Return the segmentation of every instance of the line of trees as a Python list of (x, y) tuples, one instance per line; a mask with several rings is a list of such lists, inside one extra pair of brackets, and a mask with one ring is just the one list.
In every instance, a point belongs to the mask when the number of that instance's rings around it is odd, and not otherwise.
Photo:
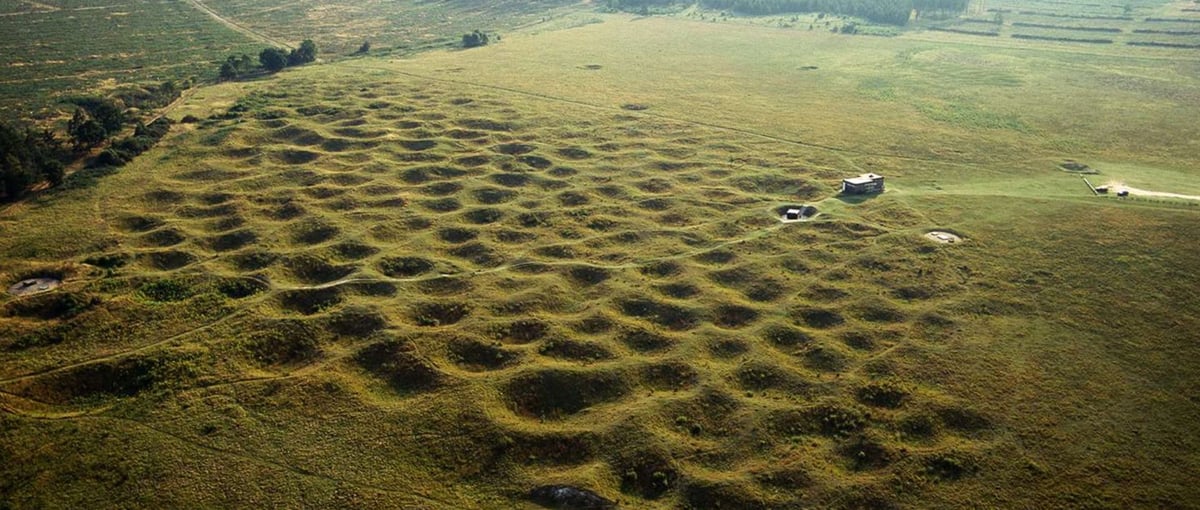
[[(71, 119), (67, 123), (65, 133), (70, 147), (51, 129), (31, 129), (0, 121), (0, 200), (16, 200), (33, 188), (45, 182), (55, 187), (64, 181), (67, 162), (78, 159), (111, 138), (112, 142), (91, 164), (95, 167), (119, 167), (152, 147), (169, 131), (170, 121), (163, 116), (148, 124), (137, 121), (132, 135), (119, 140), (115, 139), (132, 119), (130, 113), (139, 109), (165, 106), (179, 97), (180, 92), (175, 83), (170, 81), (157, 85), (120, 89), (116, 94), (120, 101), (109, 97), (72, 97), (65, 102), (75, 106)], [(298, 48), (290, 50), (267, 48), (260, 53), (257, 66), (252, 58), (246, 55), (231, 56), (221, 64), (220, 75), (221, 79), (234, 79), (263, 69), (270, 72), (315, 61), (318, 49), (312, 40), (304, 40)]]
[(282, 48), (264, 48), (258, 56), (257, 65), (250, 55), (230, 56), (221, 65), (219, 72), (220, 80), (232, 80), (250, 75), (261, 69), (272, 73), (277, 72), (287, 67), (301, 65), (315, 61), (318, 50), (313, 40), (304, 40), (299, 47), (290, 51)]
[[(873, 22), (897, 25), (907, 25), (915, 11), (918, 18), (930, 15), (948, 16), (960, 14), (966, 10), (969, 0), (701, 0), (700, 4), (706, 8), (725, 10), (748, 15), (769, 15), (789, 13), (819, 12), (859, 17)], [(633, 11), (642, 11), (648, 6), (668, 6), (679, 2), (672, 0), (609, 0), (607, 5), (611, 9)]]
[(130, 112), (137, 108), (160, 103), (179, 94), (173, 83), (168, 82), (162, 85), (145, 87), (136, 95), (133, 108), (118, 99), (92, 96), (69, 98), (66, 103), (74, 106), (74, 113), (65, 126), (65, 139), (50, 128), (36, 129), (0, 122), (0, 200), (18, 200), (31, 189), (45, 183), (55, 187), (62, 184), (66, 176), (66, 164), (86, 156), (90, 150), (112, 140), (92, 163), (92, 167), (114, 167), (121, 166), (152, 147), (169, 131), (170, 121), (163, 116), (147, 125), (136, 120), (133, 134), (119, 140), (115, 139), (134, 119)]
[(148, 125), (138, 122), (132, 135), (123, 139), (114, 142), (99, 155), (93, 165), (97, 167), (119, 167), (131, 161), (137, 156), (153, 147), (169, 130), (171, 123), (166, 117), (160, 117)]

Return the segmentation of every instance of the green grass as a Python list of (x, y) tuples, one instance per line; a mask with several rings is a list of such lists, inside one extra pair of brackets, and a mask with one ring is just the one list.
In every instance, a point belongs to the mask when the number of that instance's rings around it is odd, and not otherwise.
[(460, 35), (474, 30), (505, 31), (523, 25), (537, 25), (556, 15), (555, 8), (569, 6), (572, 2), (557, 0), (537, 2), (463, 0), (456, 2), (397, 3), (376, 0), (365, 2), (342, 0), (334, 2), (307, 0), (281, 5), (260, 0), (213, 0), (205, 4), (256, 31), (287, 40), (296, 39), (298, 29), (334, 54), (345, 55), (355, 51), (364, 40), (370, 40), (375, 48), (404, 48), (458, 41)]
[(9, 116), (24, 117), (50, 114), (45, 109), (62, 97), (132, 82), (183, 80), (195, 76), (207, 79), (215, 77), (218, 64), (226, 55), (246, 53), (257, 55), (261, 44), (214, 21), (185, 2), (156, 2), (134, 1), (119, 3), (82, 1), (78, 2), (50, 2), (39, 4), (49, 8), (32, 11), (14, 11), (0, 18), (0, 66), (3, 86), (0, 90), (0, 110)]
[[(1145, 47), (1129, 46), (1129, 43), (1143, 43), (1197, 44), (1197, 37), (1186, 33), (1194, 31), (1195, 23), (1156, 20), (1184, 20), (1200, 18), (1182, 9), (1185, 4), (1152, 1), (1129, 3), (1130, 11), (1125, 12), (1125, 4), (1100, 4), (1084, 2), (1012, 2), (989, 3), (986, 12), (972, 12), (955, 22), (934, 21), (930, 24), (956, 30), (979, 31), (997, 31), (1000, 37), (1029, 36), (1040, 38), (1067, 39), (1054, 44), (1072, 46), (1114, 46), (1109, 50), (1099, 50), (1107, 52), (1129, 53)], [(1141, 30), (1161, 30), (1181, 32), (1174, 34), (1157, 34), (1137, 33)], [(976, 34), (958, 34), (959, 40), (980, 39)], [(1106, 40), (1112, 43), (1086, 42), (1089, 40)]]
[[(298, 45), (302, 39), (315, 39), (323, 60), (343, 58), (355, 52), (364, 41), (371, 41), (376, 52), (404, 53), (455, 44), (462, 33), (474, 30), (503, 31), (526, 25), (547, 23), (575, 9), (550, 9), (568, 2), (551, 2), (530, 6), (523, 2), (466, 2), (421, 4), (385, 2), (300, 2), (281, 6), (257, 1), (159, 2), (133, 0), (116, 3), (90, 0), (54, 1), (35, 3), (11, 1), (0, 5), (0, 113), (17, 118), (55, 119), (57, 102), (72, 95), (109, 90), (120, 85), (194, 78), (207, 81), (215, 79), (220, 65), (227, 56), (245, 54), (256, 57), (262, 48), (272, 45)], [(207, 7), (235, 26), (227, 26), (200, 8)]]
[[(586, 14), (591, 23), (516, 33), (489, 47), (396, 59), (370, 57), (292, 69), (263, 80), (202, 87), (169, 115), (200, 117), (118, 172), (14, 206), (0, 214), (0, 282), (46, 273), (64, 278), (62, 290), (35, 298), (0, 297), (0, 496), (12, 506), (346, 506), (446, 508), (528, 507), (531, 488), (560, 483), (588, 488), (629, 508), (954, 507), (1157, 507), (1195, 500), (1199, 301), (1193, 280), (1199, 206), (1182, 201), (1099, 199), (1057, 164), (1070, 157), (1139, 188), (1194, 194), (1199, 83), (1187, 52), (1087, 52), (1046, 43), (971, 42), (914, 32), (890, 38), (844, 36), (736, 22)], [(870, 171), (887, 175), (889, 192), (860, 200), (835, 196), (840, 178)], [(822, 213), (809, 223), (780, 224), (776, 207), (812, 203)], [(923, 237), (930, 230), (953, 230), (965, 242), (942, 246)]]

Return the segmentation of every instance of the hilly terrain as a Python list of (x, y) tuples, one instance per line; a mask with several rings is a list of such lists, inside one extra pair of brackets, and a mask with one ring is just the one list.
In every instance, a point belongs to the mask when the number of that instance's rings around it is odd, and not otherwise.
[[(1200, 143), (1200, 58), (1189, 48), (1026, 39), (911, 28), (883, 38), (812, 29), (799, 16), (734, 16), (693, 7), (639, 15), (582, 5), (500, 2), (482, 12), (469, 3), (435, 2), (370, 5), (317, 3), (278, 6), (212, 1), (193, 16), (231, 48), (311, 37), (339, 54), (273, 74), (197, 86), (161, 113), (175, 122), (161, 142), (121, 168), (79, 168), (62, 184), (0, 210), (0, 282), (14, 290), (0, 299), (0, 499), (6, 507), (175, 507), (554, 508), (548, 486), (589, 492), (621, 508), (1194, 508), (1200, 410), (1200, 300), (1196, 285)], [(446, 47), (483, 15), (511, 29), (479, 49)], [(1189, 4), (1137, 3), (1131, 18), (1200, 18)], [(842, 179), (866, 173), (883, 174), (887, 191), (865, 196), (838, 194)], [(1100, 16), (1084, 4), (1035, 2), (1030, 10)], [(368, 33), (396, 50), (347, 57)], [(423, 27), (439, 27), (430, 47), (401, 49)], [(802, 222), (781, 222), (782, 211), (806, 204), (817, 212)], [(21, 283), (34, 277), (62, 285), (34, 293)], [(43, 101), (43, 91), (5, 89), (3, 94)], [(58, 13), (26, 2), (22, 17)], [(1126, 188), (1174, 195), (1115, 195)]]

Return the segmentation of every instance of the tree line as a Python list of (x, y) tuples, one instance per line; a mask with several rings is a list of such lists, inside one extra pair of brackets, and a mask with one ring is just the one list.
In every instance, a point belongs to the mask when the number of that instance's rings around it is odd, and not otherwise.
[[(163, 116), (147, 125), (130, 114), (135, 108), (168, 104), (170, 98), (178, 97), (178, 91), (173, 83), (167, 82), (161, 85), (141, 88), (138, 92), (123, 91), (117, 95), (131, 98), (131, 105), (117, 98), (89, 96), (69, 98), (66, 103), (74, 106), (74, 113), (65, 126), (65, 137), (61, 137), (54, 129), (23, 127), (0, 121), (0, 198), (8, 200), (19, 199), (31, 189), (45, 183), (52, 187), (62, 184), (66, 176), (66, 164), (80, 158), (107, 141), (112, 141), (92, 163), (93, 167), (119, 167), (155, 145), (169, 131), (170, 121)], [(135, 125), (132, 135), (118, 139), (122, 131), (131, 123)]]
[[(304, 40), (298, 48), (290, 50), (269, 47), (264, 49), (259, 53), (257, 62), (248, 55), (230, 56), (220, 65), (219, 76), (221, 80), (231, 80), (247, 76), (262, 70), (272, 73), (277, 72), (287, 67), (301, 65), (315, 61), (318, 49), (312, 40)], [(364, 46), (369, 49), (369, 44)]]
[[(777, 14), (818, 12), (857, 17), (878, 23), (897, 25), (906, 25), (915, 13), (918, 18), (930, 15), (944, 16), (960, 14), (966, 10), (969, 0), (701, 0), (700, 4), (706, 8), (724, 10), (750, 15), (772, 15)], [(608, 0), (608, 8), (631, 11), (641, 10), (648, 6), (666, 6), (679, 3), (674, 0)]]
[[(163, 107), (180, 97), (180, 87), (169, 81), (158, 85), (126, 87), (115, 92), (109, 97), (87, 96), (68, 98), (65, 103), (74, 107), (71, 118), (67, 122), (62, 137), (55, 129), (33, 127), (0, 120), (0, 200), (16, 200), (43, 183), (53, 186), (61, 185), (66, 177), (66, 165), (88, 155), (90, 151), (108, 142), (108, 146), (91, 162), (91, 167), (120, 167), (154, 146), (169, 130), (171, 122), (165, 117), (160, 117), (147, 124), (136, 118), (139, 110)], [(257, 63), (248, 55), (230, 56), (220, 67), (220, 79), (233, 79), (263, 70), (271, 72), (316, 61), (317, 47), (313, 41), (305, 39), (297, 49), (265, 48), (259, 55)], [(118, 138), (131, 123), (134, 127), (131, 135)], [(364, 43), (362, 52), (369, 50), (369, 44)]]

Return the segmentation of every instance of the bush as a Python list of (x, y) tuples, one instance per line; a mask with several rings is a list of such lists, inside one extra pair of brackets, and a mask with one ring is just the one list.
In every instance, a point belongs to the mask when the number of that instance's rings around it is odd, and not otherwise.
[(220, 66), (219, 77), (223, 80), (232, 80), (251, 72), (255, 69), (253, 59), (249, 56), (244, 54), (240, 56), (229, 56), (225, 62)]
[(462, 44), (464, 48), (472, 48), (486, 45), (490, 42), (488, 35), (476, 29), (474, 32), (462, 35)]
[(287, 58), (287, 66), (296, 66), (315, 61), (317, 50), (315, 43), (311, 40), (306, 40), (301, 43), (300, 47), (291, 51)]
[(269, 72), (277, 72), (285, 68), (288, 64), (288, 54), (285, 50), (277, 48), (267, 48), (260, 52), (259, 59), (261, 66)]
[(170, 122), (166, 117), (161, 117), (148, 125), (139, 123), (133, 135), (115, 142), (101, 153), (93, 163), (92, 167), (117, 167), (122, 166), (132, 160), (139, 155), (153, 147), (169, 130)]
[(111, 148), (103, 150), (92, 164), (93, 167), (117, 167), (122, 166), (129, 161), (125, 154)]

